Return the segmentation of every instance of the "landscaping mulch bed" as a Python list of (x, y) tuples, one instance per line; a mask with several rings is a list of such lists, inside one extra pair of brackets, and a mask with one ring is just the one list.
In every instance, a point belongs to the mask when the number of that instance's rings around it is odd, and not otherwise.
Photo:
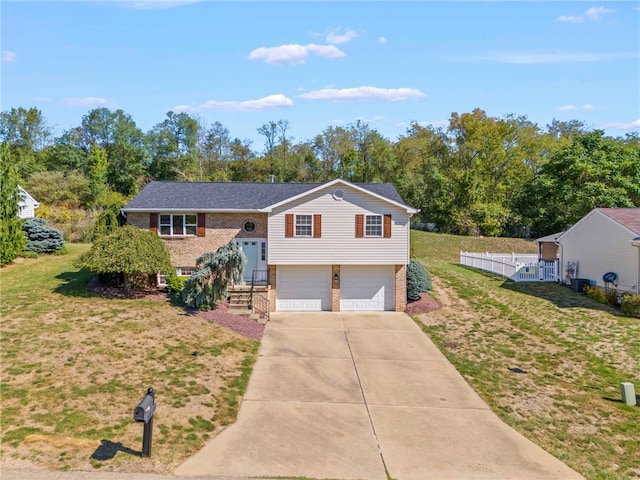
[(219, 304), (216, 309), (204, 312), (197, 312), (197, 315), (217, 324), (228, 328), (246, 337), (257, 340), (261, 339), (264, 331), (265, 325), (249, 318), (228, 312), (228, 302), (224, 302)]
[(425, 293), (420, 293), (420, 299), (413, 301), (408, 301), (407, 306), (405, 309), (405, 313), (410, 314), (414, 314), (427, 313), (438, 309), (442, 306), (438, 302)]
[(98, 277), (94, 277), (87, 283), (87, 290), (97, 295), (107, 298), (138, 299), (144, 299), (162, 301), (169, 301), (169, 298), (163, 292), (156, 289), (145, 289), (127, 290), (122, 287), (104, 285), (99, 282)]

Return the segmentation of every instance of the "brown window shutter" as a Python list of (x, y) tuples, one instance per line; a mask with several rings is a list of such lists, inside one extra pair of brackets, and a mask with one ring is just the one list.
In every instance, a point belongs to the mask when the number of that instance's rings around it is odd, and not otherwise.
[(364, 215), (362, 214), (357, 214), (355, 217), (355, 236), (356, 238), (360, 238), (364, 237)]
[(313, 237), (316, 238), (321, 238), (321, 225), (322, 223), (320, 214), (314, 214), (313, 217)]
[(294, 215), (292, 214), (286, 214), (285, 217), (285, 237), (293, 237), (294, 235)]
[(197, 216), (197, 236), (200, 237), (204, 237), (206, 233), (206, 214), (204, 213), (198, 213)]
[(152, 213), (150, 213), (150, 225), (149, 229), (154, 233), (158, 234), (158, 214)]
[(384, 224), (383, 229), (384, 227), (383, 236), (385, 238), (391, 238), (392, 224), (392, 215), (390, 214), (385, 214), (384, 217)]

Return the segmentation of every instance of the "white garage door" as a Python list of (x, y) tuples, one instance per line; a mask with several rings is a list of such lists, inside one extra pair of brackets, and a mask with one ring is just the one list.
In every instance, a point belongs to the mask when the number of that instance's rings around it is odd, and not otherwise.
[(277, 311), (312, 311), (331, 310), (331, 266), (277, 266)]
[(372, 311), (393, 310), (395, 297), (394, 292), (394, 266), (341, 266), (341, 310), (348, 311)]

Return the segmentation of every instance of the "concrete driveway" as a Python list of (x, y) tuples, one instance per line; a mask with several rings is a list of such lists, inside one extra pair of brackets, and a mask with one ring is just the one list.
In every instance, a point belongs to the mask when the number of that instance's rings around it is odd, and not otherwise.
[(266, 329), (257, 361), (236, 423), (207, 444), (201, 451), (177, 468), (175, 475), (231, 477), (294, 477), (375, 480), (399, 479), (499, 479), (538, 480), (577, 479), (581, 476), (504, 424), (496, 417), (408, 315), (397, 313), (323, 313), (274, 314)]

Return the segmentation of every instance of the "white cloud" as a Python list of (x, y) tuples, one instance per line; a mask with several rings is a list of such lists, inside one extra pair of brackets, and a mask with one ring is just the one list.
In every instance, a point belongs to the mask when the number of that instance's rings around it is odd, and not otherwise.
[(629, 58), (635, 58), (639, 56), (638, 52), (622, 52), (606, 53), (584, 52), (569, 53), (563, 52), (493, 52), (488, 54), (468, 57), (449, 57), (448, 59), (453, 61), (472, 62), (477, 62), (488, 61), (500, 63), (529, 65), (538, 64), (587, 63)]
[(376, 100), (389, 101), (397, 101), (412, 100), (427, 96), (417, 89), (408, 88), (386, 89), (368, 86), (362, 86), (362, 87), (342, 89), (327, 88), (309, 92), (298, 96), (300, 98), (315, 100), (346, 101), (372, 101)]
[(640, 118), (629, 123), (615, 122), (611, 122), (606, 124), (601, 128), (610, 128), (622, 130), (640, 130)]
[(91, 108), (102, 107), (109, 105), (108, 100), (103, 98), (97, 97), (84, 97), (80, 98), (76, 97), (71, 97), (63, 100), (63, 103), (69, 106), (87, 107)]
[(188, 105), (180, 105), (173, 107), (172, 111), (179, 112), (193, 112), (205, 110), (240, 111), (258, 111), (278, 108), (291, 107), (294, 101), (282, 94), (275, 94), (258, 99), (243, 101), (224, 101), (210, 100), (196, 107)]
[(599, 20), (605, 15), (615, 12), (615, 10), (601, 6), (602, 7), (592, 7), (587, 10), (581, 15), (562, 15), (554, 20), (558, 22), (577, 23), (583, 23), (586, 18), (590, 20)]
[(151, 0), (149, 1), (134, 1), (124, 2), (124, 6), (130, 8), (138, 10), (143, 10), (164, 9), (182, 6), (200, 2), (202, 0)]
[(582, 23), (584, 22), (584, 18), (585, 17), (581, 16), (563, 15), (555, 19), (557, 22), (578, 23)]
[(13, 62), (17, 60), (18, 58), (18, 54), (7, 50), (3, 50), (2, 53), (2, 61), (5, 62)]
[(326, 38), (326, 42), (333, 44), (341, 44), (346, 43), (357, 37), (357, 33), (351, 29), (345, 29), (344, 33), (340, 33), (340, 28), (329, 33)]
[(272, 64), (286, 63), (293, 64), (303, 64), (311, 51), (321, 57), (330, 58), (337, 58), (344, 57), (346, 54), (333, 45), (323, 45), (309, 44), (305, 46), (297, 44), (289, 44), (275, 47), (261, 47), (253, 50), (249, 55), (249, 60), (261, 61)]
[(385, 44), (387, 43), (387, 39), (383, 36), (382, 36), (378, 38), (378, 42), (381, 44)]
[(355, 120), (360, 121), (368, 124), (371, 123), (382, 121), (387, 119), (386, 117), (382, 116), (367, 117), (365, 116), (359, 116), (355, 118), (357, 119)]
[(249, 60), (254, 60), (263, 61), (267, 63), (291, 63), (295, 64), (299, 63), (303, 63), (308, 55), (308, 51), (304, 46), (297, 44), (291, 44), (275, 47), (261, 47), (253, 50), (249, 55)]
[(602, 16), (615, 12), (615, 10), (604, 7), (600, 6), (602, 7), (592, 7), (588, 9), (585, 13), (585, 15), (589, 18), (593, 20), (597, 20), (601, 18)]
[(583, 104), (582, 106), (578, 106), (570, 104), (566, 105), (558, 107), (557, 106), (557, 110), (564, 111), (586, 110), (594, 110), (595, 108), (593, 105), (589, 104)]
[(192, 112), (196, 110), (196, 108), (192, 106), (188, 105), (177, 105), (171, 109), (172, 111), (177, 113), (186, 112)]
[(37, 96), (39, 97), (33, 97), (31, 101), (44, 103), (52, 102), (53, 100), (53, 99), (49, 97)]
[(308, 44), (306, 47), (308, 51), (312, 52), (322, 57), (329, 58), (341, 58), (346, 56), (346, 54), (333, 45), (324, 45)]

